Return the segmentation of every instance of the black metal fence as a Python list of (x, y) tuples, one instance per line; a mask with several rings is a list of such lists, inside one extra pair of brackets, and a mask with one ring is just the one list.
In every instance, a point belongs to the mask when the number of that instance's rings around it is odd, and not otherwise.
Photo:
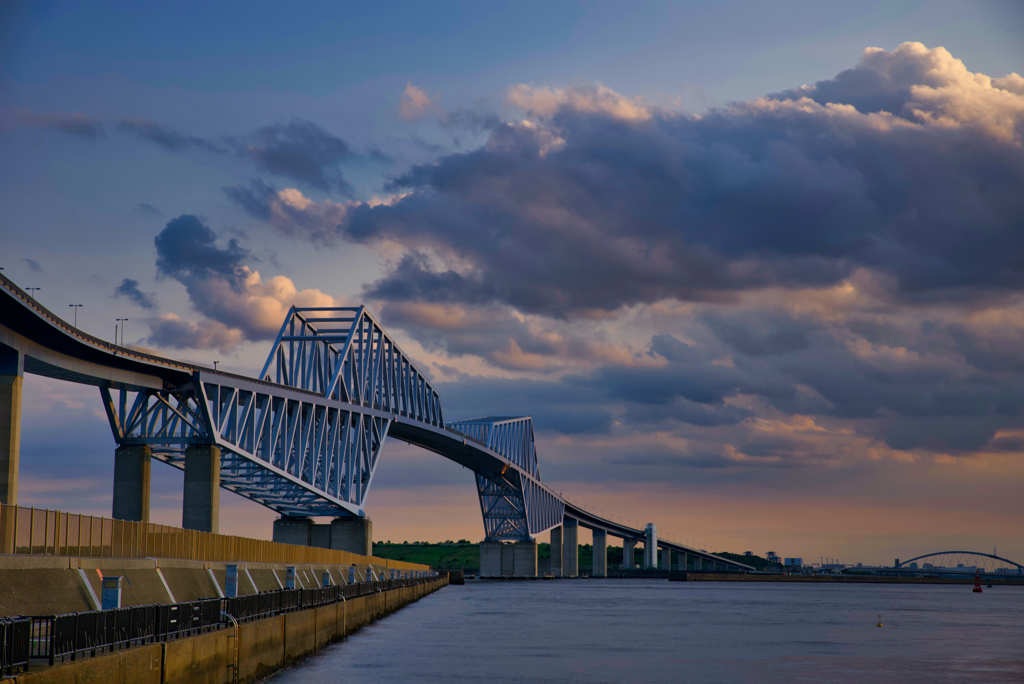
[(32, 623), (31, 618), (12, 617), (0, 619), (0, 674), (10, 675), (18, 671), (27, 670), (30, 656), (30, 648)]
[(150, 605), (49, 616), (0, 619), (0, 671), (7, 674), (26, 669), (30, 659), (45, 659), (51, 664), (92, 656), (140, 644), (156, 643), (199, 634), (222, 628), (233, 618), (240, 623), (331, 604), (369, 594), (422, 584), (437, 578), (425, 578), (385, 580), (311, 589), (288, 589), (230, 598), (203, 599), (183, 603)]

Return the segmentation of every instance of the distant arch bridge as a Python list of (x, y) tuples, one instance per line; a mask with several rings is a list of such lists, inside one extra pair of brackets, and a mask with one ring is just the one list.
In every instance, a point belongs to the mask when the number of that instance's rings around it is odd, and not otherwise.
[[(893, 569), (944, 573), (973, 573), (977, 571), (987, 574), (1024, 574), (1024, 565), (998, 555), (972, 551), (942, 551), (926, 554), (896, 563)], [(911, 568), (910, 564), (918, 564), (919, 567)]]

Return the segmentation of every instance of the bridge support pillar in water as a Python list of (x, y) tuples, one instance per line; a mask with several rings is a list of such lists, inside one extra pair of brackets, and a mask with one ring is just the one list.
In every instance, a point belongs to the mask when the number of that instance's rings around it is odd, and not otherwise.
[(17, 505), (20, 449), (20, 428), (24, 367), (24, 356), (17, 350), (0, 343), (0, 504)]
[(498, 577), (502, 576), (502, 554), (504, 545), (500, 542), (492, 541), (485, 541), (480, 544), (479, 550), (480, 556), (480, 575), (483, 577)]
[(623, 556), (622, 569), (630, 570), (634, 569), (634, 557), (636, 542), (636, 540), (628, 539), (623, 539)]
[(115, 457), (112, 518), (130, 521), (150, 522), (150, 495), (152, 452), (150, 446), (140, 445), (119, 446), (115, 451)]
[(510, 548), (513, 558), (513, 575), (517, 577), (536, 577), (538, 564), (537, 555), (537, 542), (534, 540), (523, 540), (513, 543)]
[(677, 561), (678, 565), (677, 567), (679, 571), (686, 571), (688, 564), (688, 554), (685, 552), (679, 552), (677, 555)]
[(220, 465), (221, 455), (219, 447), (208, 444), (188, 446), (185, 452), (184, 486), (183, 499), (183, 528), (219, 534)]
[(593, 530), (592, 557), (592, 566), (591, 577), (607, 577), (607, 532), (604, 530)]
[(372, 555), (372, 520), (368, 517), (339, 517), (332, 521), (330, 527), (330, 549), (341, 550), (368, 556)]
[(576, 519), (565, 517), (563, 521), (562, 568), (562, 577), (574, 577), (578, 576), (578, 535), (579, 525)]
[(661, 550), (660, 567), (664, 570), (671, 570), (671, 558), (672, 550), (667, 547), (662, 547)]
[(558, 526), (550, 529), (550, 571), (554, 577), (561, 577), (563, 570), (562, 562), (563, 560), (563, 554), (562, 550), (563, 544), (563, 526)]

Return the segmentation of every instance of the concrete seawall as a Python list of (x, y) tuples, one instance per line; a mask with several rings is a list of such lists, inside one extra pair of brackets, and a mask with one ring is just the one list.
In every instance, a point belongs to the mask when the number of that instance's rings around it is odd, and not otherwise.
[(237, 629), (231, 628), (163, 643), (138, 646), (115, 653), (34, 671), (5, 680), (0, 680), (0, 684), (83, 684), (93, 682), (107, 684), (222, 684), (254, 682), (313, 653), (388, 614), (448, 584), (448, 577), (442, 576), (433, 582), (365, 596), (314, 609), (289, 613), (239, 625)]
[[(85, 558), (62, 556), (7, 556), (0, 556), (0, 615), (42, 615), (97, 610), (102, 576), (115, 575), (125, 578), (122, 585), (122, 607), (186, 601), (222, 596), (225, 588), (225, 562), (145, 558)], [(238, 564), (238, 594), (245, 595), (281, 589), (286, 581), (286, 564), (242, 563)], [(315, 588), (320, 586), (323, 573), (328, 571), (334, 584), (342, 585), (348, 582), (349, 566), (296, 564), (296, 588)], [(383, 564), (373, 564), (373, 568), (382, 578), (389, 571)], [(365, 578), (368, 565), (356, 565), (356, 576)]]

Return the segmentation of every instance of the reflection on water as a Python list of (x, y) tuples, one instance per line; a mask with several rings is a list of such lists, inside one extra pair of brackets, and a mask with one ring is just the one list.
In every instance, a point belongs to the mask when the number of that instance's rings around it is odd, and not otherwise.
[(368, 684), (457, 682), (488, 684), (511, 682), (668, 682), (1024, 682), (1024, 587), (996, 587), (974, 595), (970, 586), (719, 583), (684, 583), (661, 580), (580, 580), (507, 582), (471, 581), (462, 587), (446, 587), (271, 679), (272, 684), (331, 684), (358, 681)]

